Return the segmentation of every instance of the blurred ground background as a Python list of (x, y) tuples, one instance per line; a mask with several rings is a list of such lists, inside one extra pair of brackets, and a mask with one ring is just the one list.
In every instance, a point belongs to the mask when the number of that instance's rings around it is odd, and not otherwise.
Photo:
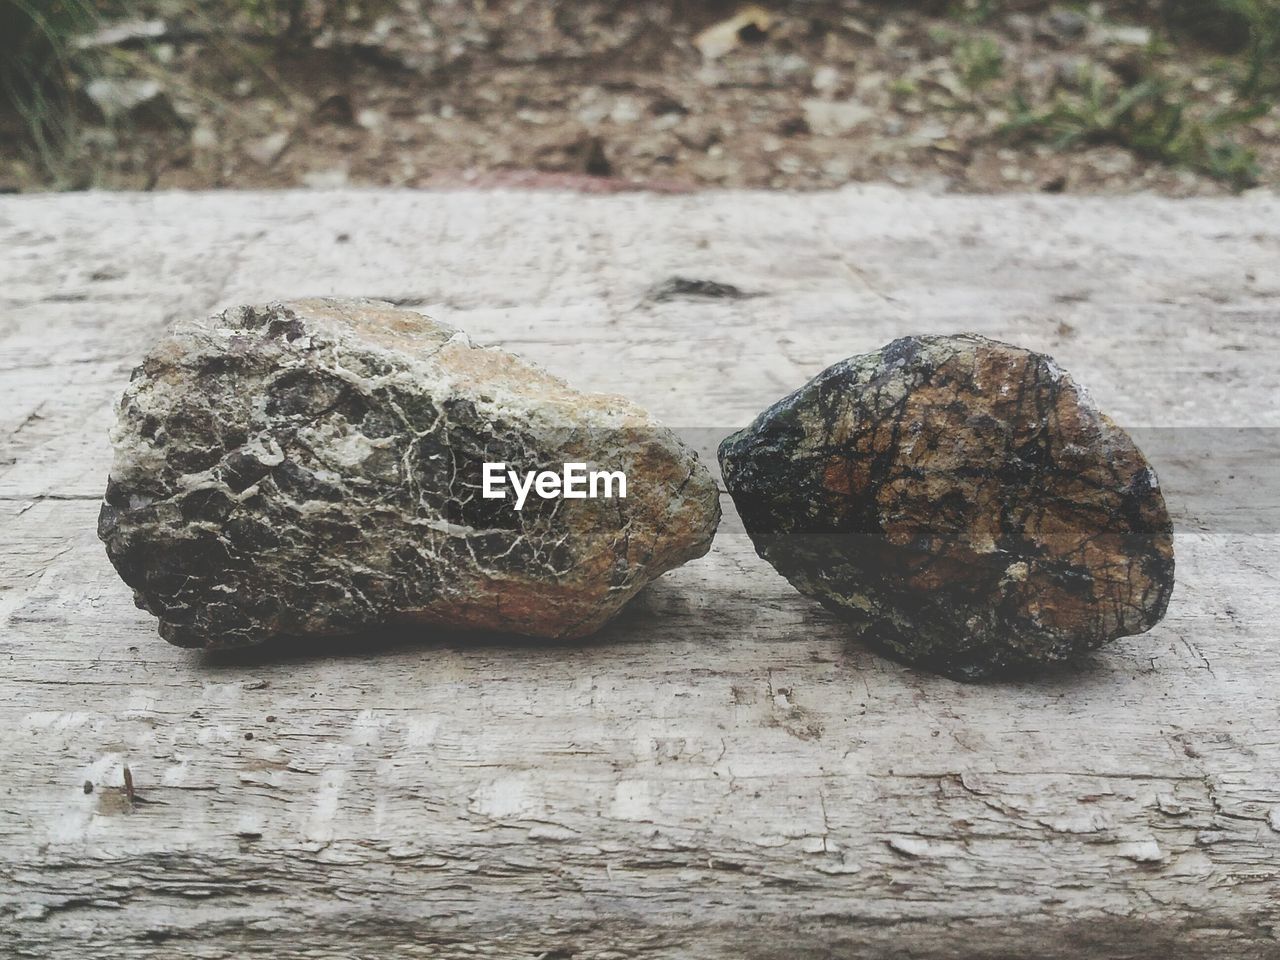
[(1135, 0), (1115, 3), (1059, 4), (1017, 0), (893, 3), (780, 0), (753, 5), (685, 0), (439, 0), (0, 0), (0, 190), (560, 183), (586, 188), (829, 187), (853, 181), (880, 181), (954, 191), (1157, 192), (1175, 195), (1219, 194), (1280, 183), (1280, 0)]

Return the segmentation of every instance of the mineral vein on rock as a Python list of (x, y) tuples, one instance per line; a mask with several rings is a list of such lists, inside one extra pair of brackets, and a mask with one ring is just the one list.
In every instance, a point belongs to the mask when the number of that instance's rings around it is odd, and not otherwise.
[(1073, 658), (1111, 639), (1145, 631), (1162, 618), (1174, 583), (1171, 524), (1154, 472), (1129, 437), (1096, 407), (1086, 393), (1047, 356), (976, 336), (900, 338), (881, 350), (835, 364), (720, 444), (722, 475), (758, 553), (774, 565), (797, 589), (864, 627), (864, 637), (892, 655), (964, 680), (988, 677)]
[[(624, 398), (577, 393), (560, 380), (500, 349), (475, 346), (466, 336), (421, 315), (373, 301), (306, 300), (236, 308), (208, 319), (180, 324), (145, 357), (121, 400), (113, 440), (116, 456), (98, 526), (110, 558), (142, 607), (159, 617), (161, 635), (175, 644), (197, 647), (242, 646), (278, 635), (340, 634), (379, 624), (421, 623), (572, 639), (603, 626), (647, 581), (708, 551), (719, 517), (717, 490), (705, 466), (667, 429)], [(517, 512), (510, 501), (480, 496), (485, 461), (558, 472), (567, 461), (626, 472), (626, 499), (531, 499)]]

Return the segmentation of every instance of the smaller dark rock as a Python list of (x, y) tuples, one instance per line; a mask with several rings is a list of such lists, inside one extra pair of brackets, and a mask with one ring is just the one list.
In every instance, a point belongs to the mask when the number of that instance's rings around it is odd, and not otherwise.
[(1128, 435), (1096, 408), (1086, 392), (1047, 356), (976, 336), (902, 338), (879, 351), (835, 364), (720, 444), (723, 479), (757, 551), (801, 592), (864, 628), (862, 637), (895, 657), (963, 680), (999, 676), (1079, 657), (1109, 640), (1146, 631), (1163, 618), (1173, 586), (1174, 561), (1171, 524), (1154, 472)]

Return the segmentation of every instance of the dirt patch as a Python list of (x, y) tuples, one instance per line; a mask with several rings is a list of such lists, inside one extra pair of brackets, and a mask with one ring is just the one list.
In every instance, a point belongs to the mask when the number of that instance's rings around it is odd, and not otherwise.
[(247, 17), (214, 22), (174, 1), (143, 7), (131, 23), (112, 25), (95, 43), (110, 54), (96, 89), (80, 83), (81, 122), (69, 150), (41, 159), (18, 147), (14, 117), (0, 148), (0, 186), (13, 190), (96, 186), (133, 189), (460, 185), (822, 188), (859, 180), (956, 191), (1042, 190), (1098, 193), (1149, 190), (1175, 195), (1215, 194), (1280, 180), (1280, 118), (1263, 98), (1241, 98), (1242, 57), (1170, 41), (1159, 18), (1138, 4), (1124, 18), (1097, 5), (1084, 12), (1037, 3), (977, 3), (937, 12), (868, 3), (790, 2), (751, 8), (719, 3), (520, 2), (356, 5), (340, 26), (320, 22), (304, 41), (274, 35)]

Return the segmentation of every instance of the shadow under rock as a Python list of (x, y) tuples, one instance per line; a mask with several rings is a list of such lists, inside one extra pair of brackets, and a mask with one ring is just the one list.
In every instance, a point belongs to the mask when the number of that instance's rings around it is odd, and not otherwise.
[(910, 660), (876, 638), (875, 623), (858, 624), (844, 621), (832, 614), (827, 614), (838, 624), (844, 624), (848, 632), (841, 642), (847, 657), (874, 657), (890, 662), (904, 674), (913, 674), (922, 679), (973, 688), (998, 689), (1002, 687), (1027, 691), (1033, 689), (1047, 693), (1103, 678), (1117, 671), (1117, 665), (1108, 662), (1106, 647), (1089, 651), (1075, 658), (1051, 663), (1006, 665), (991, 673), (975, 673), (941, 664)]
[(591, 635), (575, 639), (554, 639), (491, 631), (472, 630), (429, 624), (389, 624), (332, 636), (279, 636), (250, 647), (200, 651), (200, 664), (210, 668), (237, 669), (329, 659), (364, 659), (409, 654), (426, 654), (434, 650), (476, 650), (499, 651), (518, 655), (525, 652), (538, 657), (563, 655), (601, 647), (643, 644), (649, 639), (655, 623), (663, 619), (660, 596), (667, 592), (650, 585), (633, 598), (613, 620)]
[[(277, 637), (253, 647), (200, 651), (200, 664), (206, 668), (235, 670), (283, 664), (330, 660), (362, 660), (386, 657), (429, 657), (433, 651), (481, 651), (508, 659), (562, 657), (611, 648), (640, 647), (653, 642), (697, 638), (711, 650), (758, 641), (761, 628), (779, 631), (769, 645), (776, 646), (778, 667), (795, 658), (794, 642), (827, 641), (853, 683), (864, 683), (869, 673), (883, 675), (883, 665), (901, 674), (902, 680), (923, 687), (961, 685), (968, 688), (1038, 690), (1047, 695), (1124, 670), (1105, 648), (1056, 664), (1009, 668), (992, 677), (963, 676), (921, 663), (911, 663), (874, 639), (874, 626), (849, 622), (796, 594), (792, 601), (804, 607), (791, 622), (766, 626), (757, 622), (758, 610), (751, 606), (691, 604), (683, 586), (658, 580), (642, 589), (615, 618), (594, 634), (573, 640), (530, 637), (512, 633), (469, 630), (426, 624), (391, 624), (334, 636)], [(874, 660), (888, 661), (878, 668)]]

